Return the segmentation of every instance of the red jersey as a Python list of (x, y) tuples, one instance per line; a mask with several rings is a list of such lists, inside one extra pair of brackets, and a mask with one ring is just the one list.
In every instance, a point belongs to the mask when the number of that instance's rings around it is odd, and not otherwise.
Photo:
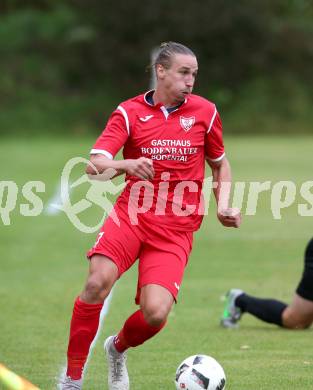
[(129, 215), (135, 202), (136, 212), (140, 208), (138, 215), (138, 222), (142, 218), (152, 223), (162, 224), (177, 230), (192, 231), (196, 230), (200, 227), (203, 215), (199, 215), (199, 206), (205, 169), (205, 160), (218, 161), (225, 156), (222, 134), (222, 124), (218, 113), (213, 103), (197, 95), (188, 95), (183, 104), (169, 113), (167, 109), (161, 104), (152, 105), (147, 99), (148, 92), (121, 103), (112, 114), (103, 132), (97, 140), (90, 154), (102, 154), (112, 159), (123, 146), (123, 159), (137, 159), (141, 157), (152, 159), (155, 172), (154, 180), (144, 181), (134, 176), (126, 175), (128, 183), (117, 201), (117, 207), (128, 208)]

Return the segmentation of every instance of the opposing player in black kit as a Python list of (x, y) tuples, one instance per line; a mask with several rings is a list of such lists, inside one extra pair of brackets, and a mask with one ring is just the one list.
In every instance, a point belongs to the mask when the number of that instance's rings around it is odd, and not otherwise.
[(273, 299), (264, 299), (250, 296), (240, 289), (233, 289), (229, 290), (226, 296), (227, 299), (221, 321), (221, 325), (226, 328), (233, 328), (238, 327), (238, 322), (241, 318), (242, 314), (249, 313), (261, 320), (266, 322), (275, 324), (288, 329), (305, 329), (311, 326), (313, 319), (313, 237), (309, 242), (305, 250), (303, 275), (294, 295), (292, 302), (289, 306), (283, 302)]

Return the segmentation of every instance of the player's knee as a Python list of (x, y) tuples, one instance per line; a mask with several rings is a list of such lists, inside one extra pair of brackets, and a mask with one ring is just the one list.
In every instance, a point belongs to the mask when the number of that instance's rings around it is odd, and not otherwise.
[(312, 320), (299, 315), (294, 315), (291, 311), (289, 312), (284, 313), (283, 318), (283, 327), (288, 328), (286, 329), (301, 330), (306, 329), (310, 327), (312, 323)]
[(104, 300), (108, 295), (110, 291), (110, 287), (108, 282), (107, 280), (103, 278), (95, 277), (92, 276), (88, 278), (83, 294), (86, 300), (90, 302), (99, 302), (104, 301)]
[(290, 322), (286, 321), (288, 322), (284, 322), (283, 326), (288, 329), (297, 330), (303, 330), (309, 328), (311, 325), (311, 323), (296, 321), (298, 322), (292, 321)]
[(148, 324), (152, 326), (160, 326), (166, 321), (168, 313), (168, 308), (164, 305), (152, 304), (145, 305), (145, 307), (142, 307), (144, 317)]

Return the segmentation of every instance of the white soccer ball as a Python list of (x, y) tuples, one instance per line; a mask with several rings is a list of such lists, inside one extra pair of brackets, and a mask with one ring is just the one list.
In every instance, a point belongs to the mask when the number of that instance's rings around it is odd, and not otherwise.
[(177, 390), (224, 390), (226, 383), (226, 377), (223, 369), (219, 363), (212, 357), (205, 355), (193, 355), (184, 360), (178, 367), (176, 373), (175, 385)]

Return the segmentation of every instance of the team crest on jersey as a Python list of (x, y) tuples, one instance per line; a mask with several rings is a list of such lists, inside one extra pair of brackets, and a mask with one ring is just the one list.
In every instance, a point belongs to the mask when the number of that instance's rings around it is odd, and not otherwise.
[(189, 131), (194, 124), (195, 122), (195, 117), (186, 118), (182, 116), (180, 116), (180, 123), (183, 129), (187, 132)]

